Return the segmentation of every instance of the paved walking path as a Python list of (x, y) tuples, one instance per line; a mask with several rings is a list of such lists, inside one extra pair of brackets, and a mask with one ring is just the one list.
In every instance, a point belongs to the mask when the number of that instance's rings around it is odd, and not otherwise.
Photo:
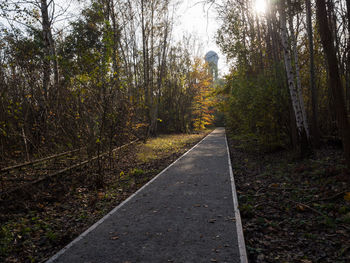
[(229, 160), (224, 128), (218, 128), (139, 191), (116, 208), (47, 262), (84, 263), (111, 262), (120, 263), (149, 262), (156, 263), (177, 262), (181, 263), (190, 262), (247, 262), (239, 214), (237, 207), (237, 200)]

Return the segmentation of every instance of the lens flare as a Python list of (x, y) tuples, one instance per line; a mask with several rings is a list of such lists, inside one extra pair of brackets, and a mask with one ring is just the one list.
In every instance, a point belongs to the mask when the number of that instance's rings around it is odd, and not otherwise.
[(256, 13), (260, 14), (264, 14), (266, 11), (267, 7), (266, 0), (255, 0), (255, 2), (254, 9)]

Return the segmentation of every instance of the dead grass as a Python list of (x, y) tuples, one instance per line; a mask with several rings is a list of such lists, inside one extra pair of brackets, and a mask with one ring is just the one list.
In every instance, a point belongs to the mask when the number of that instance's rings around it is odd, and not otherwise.
[(138, 147), (137, 153), (137, 157), (138, 161), (143, 162), (147, 162), (167, 156), (170, 153), (176, 153), (180, 152), (182, 148), (197, 141), (201, 138), (207, 133), (211, 130), (206, 130), (196, 134), (182, 134), (162, 135), (156, 138), (152, 138), (147, 141), (147, 143), (143, 144)]

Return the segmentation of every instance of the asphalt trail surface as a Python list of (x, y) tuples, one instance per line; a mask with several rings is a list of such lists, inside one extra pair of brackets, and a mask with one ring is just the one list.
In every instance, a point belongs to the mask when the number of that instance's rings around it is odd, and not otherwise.
[(119, 208), (114, 209), (107, 218), (103, 219), (100, 223), (47, 262), (83, 263), (111, 262), (116, 263), (153, 262), (240, 262), (236, 228), (227, 150), (224, 129), (218, 128), (184, 156)]

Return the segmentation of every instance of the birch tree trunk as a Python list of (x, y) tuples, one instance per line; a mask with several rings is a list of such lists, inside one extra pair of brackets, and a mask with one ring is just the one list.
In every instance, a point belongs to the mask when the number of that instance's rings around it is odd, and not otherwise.
[(309, 151), (308, 136), (307, 128), (304, 117), (303, 112), (302, 105), (300, 101), (300, 95), (298, 91), (298, 88), (295, 83), (295, 78), (292, 65), (292, 60), (290, 52), (290, 49), (288, 41), (288, 35), (287, 31), (286, 22), (285, 6), (282, 0), (279, 7), (281, 31), (281, 40), (283, 48), (284, 61), (285, 65), (286, 72), (289, 91), (295, 116), (295, 119), (298, 132), (299, 141), (300, 151), (301, 156), (307, 153), (305, 151)]
[(298, 95), (299, 105), (300, 103), (300, 109), (302, 113), (303, 121), (304, 128), (307, 136), (308, 141), (309, 139), (309, 131), (306, 112), (305, 107), (302, 91), (300, 75), (299, 60), (298, 54), (296, 37), (295, 35), (293, 23), (293, 18), (291, 10), (291, 1), (287, 0), (289, 13), (288, 18), (289, 21), (290, 37), (292, 45), (293, 53), (294, 57), (294, 61), (296, 80), (296, 87)]

